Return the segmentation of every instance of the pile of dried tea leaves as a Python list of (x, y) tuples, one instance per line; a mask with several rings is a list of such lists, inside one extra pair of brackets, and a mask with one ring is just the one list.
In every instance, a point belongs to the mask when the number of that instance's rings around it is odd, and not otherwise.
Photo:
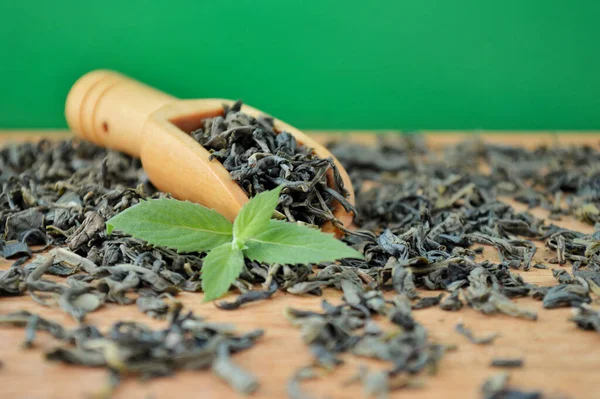
[(212, 369), (214, 373), (237, 391), (246, 394), (254, 392), (258, 387), (258, 381), (251, 373), (244, 370), (231, 361), (229, 355), (251, 348), (263, 334), (263, 330), (257, 330), (241, 335), (236, 335), (234, 326), (229, 324), (209, 323), (191, 313), (181, 314), (182, 304), (173, 301), (169, 314), (169, 323), (168, 328), (153, 330), (141, 323), (130, 321), (119, 321), (105, 334), (92, 325), (83, 324), (73, 329), (67, 329), (56, 323), (25, 311), (0, 316), (0, 325), (8, 325), (25, 327), (26, 331), (25, 347), (31, 347), (37, 331), (45, 331), (64, 344), (57, 346), (46, 353), (46, 359), (86, 367), (106, 367), (110, 373), (109, 385), (103, 394), (110, 395), (124, 376), (136, 374), (142, 379), (172, 375), (178, 370)]
[[(288, 388), (290, 398), (306, 397), (300, 381), (318, 376), (320, 369), (335, 369), (347, 355), (383, 360), (386, 370), (360, 372), (358, 378), (366, 393), (383, 397), (392, 389), (419, 386), (419, 374), (435, 372), (441, 357), (452, 348), (431, 339), (424, 327), (413, 318), (414, 312), (434, 305), (452, 313), (468, 307), (484, 314), (502, 314), (533, 321), (538, 314), (516, 304), (512, 298), (529, 297), (542, 301), (545, 308), (570, 307), (577, 309), (572, 320), (580, 329), (600, 331), (600, 316), (591, 303), (600, 295), (600, 227), (590, 234), (569, 230), (516, 210), (501, 200), (505, 197), (548, 209), (552, 220), (570, 214), (594, 226), (600, 219), (600, 151), (587, 147), (542, 147), (532, 150), (487, 144), (475, 138), (447, 148), (442, 153), (429, 149), (420, 136), (384, 138), (371, 147), (339, 142), (328, 145), (349, 173), (356, 192), (356, 229), (342, 238), (364, 254), (365, 258), (311, 266), (264, 264), (248, 261), (234, 286), (242, 293), (235, 301), (215, 303), (225, 311), (242, 309), (246, 303), (268, 299), (280, 290), (296, 295), (320, 295), (325, 287), (342, 291), (340, 304), (323, 301), (321, 312), (292, 308), (285, 313), (291, 324), (297, 326), (315, 361), (292, 375)], [(28, 295), (44, 306), (58, 306), (81, 325), (72, 331), (35, 315), (20, 313), (2, 316), (0, 323), (26, 327), (26, 342), (32, 342), (35, 330), (46, 330), (59, 340), (74, 344), (74, 348), (47, 357), (75, 364), (93, 363), (110, 369), (111, 381), (117, 381), (113, 360), (105, 356), (106, 345), (116, 345), (140, 356), (119, 366), (135, 370), (147, 377), (164, 375), (181, 368), (211, 368), (222, 377), (231, 371), (228, 355), (254, 345), (258, 331), (239, 336), (174, 308), (179, 291), (199, 291), (204, 253), (182, 253), (154, 246), (116, 232), (107, 237), (104, 221), (141, 200), (170, 196), (156, 191), (144, 173), (138, 160), (76, 140), (9, 145), (0, 150), (0, 221), (4, 229), (0, 246), (4, 258), (17, 259), (10, 268), (0, 271), (0, 296)], [(250, 196), (282, 184), (292, 189), (281, 197), (278, 209), (288, 220), (317, 224), (327, 220), (336, 222), (331, 211), (334, 199), (344, 204), (346, 192), (332, 161), (319, 159), (285, 132), (276, 133), (269, 118), (252, 118), (240, 112), (239, 102), (219, 117), (207, 120), (192, 136), (211, 151)], [(140, 324), (117, 323), (110, 332), (102, 332), (86, 323), (86, 315), (107, 303), (131, 305), (154, 318), (167, 319), (168, 328), (154, 331)], [(530, 284), (513, 270), (547, 267), (534, 262), (537, 240), (555, 252), (555, 287)], [(238, 390), (249, 393), (257, 387), (249, 372), (235, 369), (240, 381), (228, 381)], [(480, 337), (461, 325), (458, 330), (475, 343), (493, 342), (492, 336)], [(482, 245), (495, 247), (500, 263), (482, 259)], [(487, 397), (506, 397), (504, 383), (481, 394)], [(334, 188), (327, 187), (326, 175), (330, 169), (334, 177)], [(169, 343), (154, 344), (171, 333), (178, 337)], [(64, 278), (64, 284), (48, 278), (48, 274)], [(438, 291), (426, 296), (426, 290)]]
[[(353, 211), (354, 207), (347, 199), (349, 194), (345, 188), (343, 181), (333, 160), (320, 158), (313, 153), (313, 149), (297, 143), (296, 139), (288, 132), (275, 130), (273, 118), (263, 116), (255, 118), (241, 111), (242, 102), (238, 101), (230, 107), (224, 106), (224, 115), (205, 119), (202, 128), (191, 132), (191, 136), (210, 152), (212, 158), (220, 162), (249, 197), (282, 185), (286, 188), (285, 193), (281, 195), (277, 210), (291, 222), (299, 221), (318, 226), (327, 221), (336, 221), (333, 212), (335, 200), (341, 203), (347, 211)], [(327, 172), (333, 175), (332, 184), (328, 185)]]
[[(600, 294), (600, 254), (598, 244), (600, 228), (589, 214), (600, 203), (600, 152), (587, 146), (539, 148), (532, 150), (487, 144), (476, 138), (445, 149), (443, 156), (427, 148), (421, 136), (408, 136), (397, 140), (382, 139), (369, 148), (348, 143), (331, 144), (331, 150), (348, 171), (357, 193), (357, 223), (362, 230), (349, 234), (347, 240), (363, 250), (365, 261), (355, 260), (341, 263), (379, 278), (379, 288), (385, 284), (385, 272), (395, 263), (401, 264), (391, 285), (396, 292), (416, 299), (415, 289), (444, 290), (452, 294), (439, 304), (444, 310), (457, 310), (462, 307), (460, 297), (469, 306), (485, 314), (502, 313), (515, 317), (535, 320), (537, 315), (514, 304), (510, 298), (529, 296), (542, 301), (545, 308), (568, 307), (583, 307)], [(528, 270), (532, 267), (546, 267), (532, 262), (536, 251), (535, 241), (542, 242), (557, 255), (548, 262), (560, 265), (571, 264), (571, 275), (566, 269), (553, 269), (557, 284), (553, 287), (542, 287), (528, 283), (511, 269)], [(535, 217), (530, 212), (518, 212), (500, 199), (507, 197), (534, 207), (541, 206), (549, 210), (553, 220), (565, 215), (577, 217), (595, 227), (595, 233), (587, 234), (563, 228)], [(498, 251), (499, 265), (479, 258), (477, 244), (492, 246)], [(593, 312), (584, 307), (578, 314), (579, 319), (593, 317)], [(587, 217), (581, 217), (583, 209), (588, 209)]]

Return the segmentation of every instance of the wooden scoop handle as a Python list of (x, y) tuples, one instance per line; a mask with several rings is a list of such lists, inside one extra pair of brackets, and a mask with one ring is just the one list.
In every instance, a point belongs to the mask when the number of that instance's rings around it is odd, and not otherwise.
[(94, 143), (100, 146), (121, 151), (138, 158), (140, 153), (143, 126), (151, 113), (161, 107), (177, 99), (153, 88), (115, 72), (104, 70), (96, 70), (81, 77), (72, 87), (67, 97), (65, 111), (66, 119), (70, 129), (78, 136)]

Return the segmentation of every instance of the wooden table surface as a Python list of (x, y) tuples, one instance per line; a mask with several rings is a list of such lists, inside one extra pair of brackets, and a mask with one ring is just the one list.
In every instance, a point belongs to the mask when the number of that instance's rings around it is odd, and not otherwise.
[[(552, 397), (600, 398), (600, 334), (578, 330), (568, 319), (572, 312), (569, 308), (545, 310), (539, 302), (526, 297), (515, 300), (519, 305), (538, 312), (538, 320), (534, 322), (500, 315), (485, 316), (467, 307), (458, 312), (445, 312), (437, 307), (414, 311), (415, 318), (428, 329), (431, 337), (441, 342), (457, 344), (459, 349), (444, 356), (438, 375), (424, 378), (425, 388), (392, 392), (391, 398), (479, 398), (481, 385), (486, 378), (501, 370), (488, 367), (493, 357), (525, 357), (525, 367), (511, 371), (511, 386), (527, 390), (541, 390)], [(290, 325), (283, 315), (285, 307), (318, 310), (323, 298), (335, 303), (340, 303), (340, 292), (326, 289), (324, 297), (300, 296), (278, 292), (270, 300), (247, 305), (235, 311), (218, 310), (212, 303), (203, 304), (201, 293), (184, 293), (179, 297), (186, 307), (211, 321), (236, 323), (240, 332), (258, 328), (266, 329), (266, 334), (254, 348), (235, 356), (233, 360), (257, 374), (261, 384), (253, 398), (286, 398), (286, 382), (296, 369), (311, 362), (309, 351), (302, 341), (298, 330)], [(82, 398), (98, 392), (106, 382), (106, 372), (102, 369), (91, 369), (43, 361), (43, 352), (57, 343), (46, 334), (40, 332), (34, 348), (25, 350), (20, 346), (25, 334), (22, 329), (2, 327), (0, 331), (0, 398)], [(241, 398), (209, 371), (185, 371), (171, 377), (142, 382), (133, 377), (126, 380), (116, 392), (114, 398)], [(359, 363), (379, 368), (384, 364), (347, 355), (342, 358), (347, 362), (331, 374), (319, 379), (302, 383), (303, 388), (317, 398), (340, 398), (363, 397), (360, 385), (347, 385), (346, 380), (356, 373)], [(494, 134), (483, 136), (488, 140), (531, 147), (542, 142), (586, 143), (598, 147), (600, 135)], [(165, 325), (140, 313), (134, 305), (125, 307), (108, 304), (101, 310), (88, 315), (88, 321), (105, 329), (117, 320), (134, 319), (155, 327)], [(76, 326), (69, 316), (59, 310), (40, 306), (27, 296), (0, 299), (0, 314), (24, 309), (71, 326)], [(501, 335), (492, 346), (474, 345), (455, 332), (454, 327), (461, 320), (477, 334), (498, 331)], [(532, 269), (528, 272), (517, 271), (526, 281), (542, 285), (555, 285), (551, 270)], [(426, 137), (432, 145), (439, 146), (455, 142), (465, 135), (453, 134), (430, 134)], [(0, 141), (36, 139), (50, 132), (5, 132)], [(556, 224), (586, 232), (593, 231), (591, 226), (566, 218)], [(555, 256), (540, 243), (533, 263)], [(497, 262), (496, 250), (487, 247), (484, 257)], [(353, 139), (369, 142), (374, 138), (360, 131)], [(536, 208), (532, 213), (543, 218), (545, 211)], [(521, 211), (525, 209), (523, 204), (510, 203)], [(2, 261), (0, 268), (6, 269), (11, 262)], [(423, 292), (424, 296), (436, 295), (436, 292)]]

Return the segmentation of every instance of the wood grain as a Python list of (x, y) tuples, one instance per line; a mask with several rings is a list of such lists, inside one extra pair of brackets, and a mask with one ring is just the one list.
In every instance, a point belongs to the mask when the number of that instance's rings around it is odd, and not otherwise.
[[(437, 308), (414, 311), (416, 319), (427, 327), (432, 338), (441, 342), (458, 344), (458, 349), (444, 356), (438, 375), (424, 378), (425, 388), (393, 392), (391, 398), (480, 398), (480, 384), (497, 370), (488, 366), (493, 357), (525, 357), (525, 367), (511, 371), (512, 386), (528, 390), (543, 390), (544, 394), (575, 398), (598, 398), (600, 394), (600, 334), (578, 330), (569, 320), (571, 309), (544, 310), (539, 301), (523, 298), (516, 300), (520, 305), (538, 311), (538, 320), (534, 322), (502, 316), (485, 316), (469, 308), (456, 312), (445, 312)], [(235, 361), (256, 373), (262, 385), (253, 398), (285, 398), (288, 379), (298, 367), (309, 364), (311, 357), (297, 330), (282, 316), (286, 306), (318, 310), (322, 299), (340, 303), (340, 293), (327, 289), (323, 297), (297, 296), (279, 292), (270, 300), (246, 306), (235, 311), (222, 311), (209, 304), (201, 304), (202, 294), (184, 293), (179, 297), (185, 306), (212, 321), (235, 323), (241, 332), (256, 328), (266, 329), (265, 337), (253, 348), (234, 357)], [(4, 364), (0, 370), (0, 398), (83, 398), (100, 391), (106, 382), (105, 371), (57, 364), (43, 361), (43, 351), (56, 344), (53, 339), (41, 333), (34, 348), (26, 350), (21, 347), (24, 336), (23, 329), (0, 328), (0, 360)], [(171, 377), (142, 382), (133, 377), (126, 380), (115, 394), (114, 398), (239, 398), (227, 386), (208, 371), (189, 371)], [(302, 387), (318, 398), (341, 398), (362, 397), (361, 385), (347, 385), (346, 380), (354, 374), (361, 363), (379, 368), (384, 364), (344, 355), (346, 363), (332, 374), (316, 380), (303, 383)], [(492, 141), (530, 146), (544, 142), (587, 143), (596, 147), (600, 136), (544, 135), (501, 135), (496, 133), (483, 136)], [(99, 311), (89, 315), (89, 321), (103, 329), (120, 319), (142, 321), (154, 327), (165, 325), (138, 312), (136, 306), (121, 307), (109, 304)], [(0, 314), (25, 309), (71, 326), (75, 323), (60, 310), (42, 307), (27, 296), (0, 299)], [(453, 330), (459, 320), (479, 334), (498, 331), (501, 335), (492, 346), (473, 345)], [(526, 281), (542, 285), (555, 285), (551, 270), (533, 270), (521, 273)], [(457, 134), (429, 134), (426, 139), (435, 146), (451, 144), (464, 136)], [(36, 140), (47, 132), (12, 132), (0, 137), (2, 141), (27, 139)], [(572, 219), (565, 219), (557, 224), (591, 233), (592, 227)], [(554, 255), (540, 243), (534, 262), (543, 262)], [(371, 143), (374, 136), (361, 132), (352, 139)], [(487, 247), (483, 257), (497, 261), (495, 250)], [(537, 208), (531, 212), (542, 218), (545, 211)], [(4, 261), (0, 266), (4, 270), (11, 263)], [(510, 202), (522, 211), (525, 206)], [(422, 292), (426, 296), (437, 294), (433, 292)], [(63, 136), (60, 132), (51, 137)]]

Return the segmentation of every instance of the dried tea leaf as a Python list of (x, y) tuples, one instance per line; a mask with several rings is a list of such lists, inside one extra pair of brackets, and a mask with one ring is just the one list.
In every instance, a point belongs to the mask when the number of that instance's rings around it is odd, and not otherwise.
[(34, 229), (39, 229), (43, 228), (45, 219), (43, 213), (34, 208), (30, 208), (12, 214), (6, 218), (4, 238), (8, 240), (17, 239), (20, 232), (26, 231)]
[(441, 301), (439, 305), (441, 309), (448, 311), (457, 311), (461, 309), (462, 309), (463, 305), (462, 301), (460, 299), (459, 294), (460, 296), (460, 292), (459, 290), (455, 290), (452, 294), (443, 300)]
[(568, 320), (575, 322), (580, 329), (587, 330), (595, 331), (600, 333), (600, 310), (595, 310), (586, 305), (582, 305), (574, 309), (574, 316)]
[(471, 342), (475, 344), (484, 345), (492, 344), (500, 335), (499, 333), (492, 333), (482, 337), (476, 337), (470, 329), (466, 328), (462, 322), (460, 322), (455, 326), (455, 330), (460, 334), (464, 336)]
[(422, 298), (416, 303), (412, 305), (412, 309), (423, 309), (439, 305), (441, 300), (444, 296), (443, 292), (437, 296), (433, 297), (430, 297)]
[(221, 344), (217, 350), (217, 356), (212, 365), (212, 369), (215, 374), (222, 379), (236, 391), (243, 394), (250, 394), (254, 392), (258, 389), (259, 385), (258, 381), (255, 376), (236, 365), (230, 360), (227, 346), (225, 344)]
[(302, 367), (298, 369), (288, 381), (286, 388), (288, 397), (291, 399), (313, 399), (313, 397), (302, 390), (300, 385), (301, 381), (313, 379), (318, 377), (318, 375), (312, 367)]
[(276, 292), (278, 288), (277, 283), (272, 283), (271, 287), (267, 290), (263, 291), (250, 291), (243, 294), (237, 297), (234, 301), (230, 302), (222, 301), (215, 304), (219, 309), (226, 310), (233, 310), (237, 309), (244, 304), (258, 301), (268, 299)]
[(578, 306), (582, 304), (591, 302), (591, 299), (586, 288), (575, 284), (560, 284), (549, 289), (544, 297), (543, 302), (544, 308), (549, 309), (560, 307)]
[(75, 250), (96, 237), (104, 228), (105, 221), (103, 217), (92, 211), (87, 211), (85, 221), (78, 227), (72, 235), (67, 238), (66, 242), (71, 250)]
[(510, 368), (519, 368), (523, 367), (524, 362), (523, 359), (519, 358), (495, 358), (490, 362), (491, 367)]

